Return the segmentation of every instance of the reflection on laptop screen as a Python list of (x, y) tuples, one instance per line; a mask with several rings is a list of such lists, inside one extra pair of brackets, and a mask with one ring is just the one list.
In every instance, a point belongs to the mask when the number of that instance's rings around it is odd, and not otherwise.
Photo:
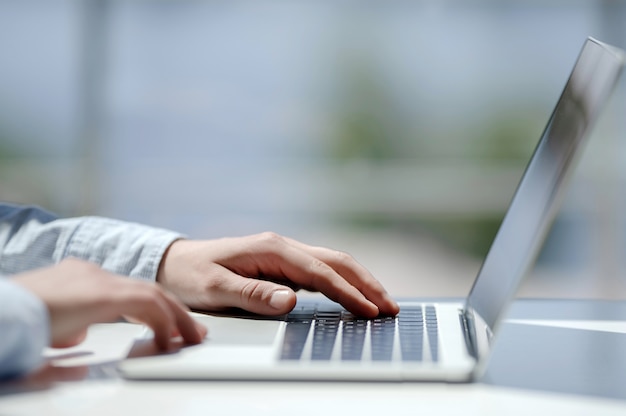
[(623, 58), (619, 52), (590, 38), (584, 46), (576, 64), (513, 198), (510, 206), (475, 282), (466, 304), (466, 310), (481, 317), (489, 328), (493, 329), (506, 306), (514, 295), (522, 278), (538, 253), (541, 243), (556, 213), (561, 185), (568, 175), (568, 167), (578, 155), (591, 125), (598, 116), (600, 108), (611, 91), (621, 69)]

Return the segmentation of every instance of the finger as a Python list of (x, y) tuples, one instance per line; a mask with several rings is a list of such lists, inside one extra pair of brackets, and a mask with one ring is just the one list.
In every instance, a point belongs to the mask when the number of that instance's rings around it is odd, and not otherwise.
[(176, 317), (164, 295), (161, 289), (156, 285), (143, 282), (125, 280), (122, 284), (122, 290), (120, 296), (116, 297), (116, 303), (112, 304), (115, 309), (116, 317), (122, 315), (130, 317), (132, 319), (143, 323), (153, 330), (155, 343), (160, 349), (165, 350), (169, 349), (170, 345), (171, 335), (176, 325)]
[(136, 318), (151, 328), (154, 334), (154, 342), (161, 350), (169, 350), (171, 343), (171, 335), (175, 327), (175, 319), (174, 314), (170, 311), (166, 301), (162, 299), (157, 298), (147, 304), (145, 307), (140, 310), (141, 316), (136, 316)]
[(196, 344), (200, 343), (207, 333), (207, 329), (201, 324), (193, 319), (189, 314), (189, 309), (186, 307), (171, 295), (164, 292), (163, 295), (175, 317), (176, 327), (176, 331), (183, 339), (185, 341), (190, 344)]
[[(208, 329), (205, 325), (198, 321), (194, 320), (194, 324), (199, 335), (201, 340), (202, 340), (206, 337), (208, 333)], [(181, 335), (180, 331), (176, 330), (172, 333), (172, 337), (177, 337), (181, 336)]]
[(293, 270), (287, 272), (289, 276), (295, 276), (293, 279), (304, 287), (318, 291), (322, 293), (332, 300), (341, 304), (348, 310), (358, 316), (369, 317), (374, 317), (380, 314), (379, 307), (365, 297), (357, 288), (353, 286), (327, 264), (312, 256), (307, 255), (308, 259), (303, 256), (286, 261), (285, 268), (293, 267)]
[(283, 240), (282, 244), (274, 238), (274, 250), (269, 253), (274, 260), (275, 264), (279, 264), (283, 276), (305, 288), (320, 291), (331, 299), (341, 304), (347, 309), (360, 316), (373, 317), (379, 314), (379, 308), (354, 286), (327, 264), (303, 250)]
[(196, 328), (198, 332), (200, 335), (201, 340), (202, 340), (207, 337), (208, 332), (208, 328), (206, 326), (199, 322), (195, 321)]
[(214, 300), (210, 304), (219, 307), (237, 307), (255, 313), (267, 315), (279, 315), (287, 313), (293, 309), (296, 303), (297, 299), (294, 291), (290, 288), (273, 282), (240, 276), (226, 268), (222, 267), (219, 276), (214, 279), (214, 292), (212, 296)]
[(333, 268), (351, 284), (357, 288), (364, 296), (378, 306), (381, 313), (385, 314), (396, 315), (399, 311), (399, 307), (396, 301), (391, 298), (380, 282), (364, 267), (351, 256), (346, 253), (322, 247), (310, 246), (295, 240), (288, 238), (284, 238), (288, 243), (298, 248), (319, 259)]

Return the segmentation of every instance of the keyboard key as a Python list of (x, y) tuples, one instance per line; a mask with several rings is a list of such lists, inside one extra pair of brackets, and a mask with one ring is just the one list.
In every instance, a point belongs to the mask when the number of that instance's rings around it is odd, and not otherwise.
[(395, 332), (395, 318), (391, 317), (384, 318), (376, 318), (370, 321), (371, 351), (373, 361), (390, 361), (392, 357)]
[[(403, 361), (417, 362), (425, 360), (424, 349), (427, 345), (432, 361), (439, 361), (437, 312), (433, 305), (427, 305), (402, 309), (397, 317), (380, 317), (369, 320), (356, 317), (349, 312), (335, 308), (320, 309), (302, 308), (294, 309), (287, 317), (286, 327), (281, 359), (286, 360), (299, 360), (306, 357), (302, 357), (307, 342), (311, 342), (311, 360), (331, 360), (338, 335), (341, 328), (341, 349), (339, 356), (342, 361), (362, 361), (365, 342), (369, 331), (371, 357), (372, 361), (391, 361), (393, 356), (396, 329), (398, 331), (400, 356)], [(307, 338), (313, 325), (312, 340)], [(424, 340), (428, 338), (428, 345)]]
[(429, 345), (430, 355), (431, 353), (431, 359), (433, 362), (437, 362), (439, 357), (438, 350), (438, 324), (436, 312), (435, 307), (430, 305), (426, 307), (426, 327)]
[(340, 323), (341, 313), (340, 311), (318, 311), (315, 316), (312, 351), (311, 360), (330, 360), (334, 346)]
[(354, 320), (352, 321), (346, 321), (342, 323), (342, 343), (341, 360), (346, 361), (358, 361), (362, 359), (362, 355), (367, 328), (367, 320)]
[(282, 347), (281, 356), (281, 360), (297, 360), (301, 359), (302, 353), (310, 330), (311, 320), (301, 320), (303, 321), (294, 320), (290, 321), (288, 320), (286, 328)]
[(423, 361), (423, 355), (424, 320), (421, 307), (419, 308), (401, 310), (398, 319), (398, 325), (400, 332), (400, 344), (402, 361)]

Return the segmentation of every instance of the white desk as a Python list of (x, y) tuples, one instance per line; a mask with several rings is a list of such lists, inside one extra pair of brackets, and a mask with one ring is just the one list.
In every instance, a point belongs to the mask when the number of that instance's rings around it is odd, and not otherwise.
[[(115, 377), (111, 363), (124, 357), (140, 327), (132, 324), (119, 323), (93, 326), (84, 344), (69, 350), (49, 352), (58, 367), (31, 380), (4, 384), (0, 389), (0, 415), (167, 415), (279, 415), (296, 413), (306, 415), (375, 415), (458, 414), (499, 415), (558, 414), (569, 415), (626, 414), (626, 383), (622, 384), (625, 394), (621, 397), (607, 397), (603, 394), (585, 393), (559, 392), (559, 386), (538, 389), (526, 384), (515, 388), (516, 380), (498, 385), (498, 380), (467, 384), (407, 383), (204, 382), (129, 381)], [(552, 314), (544, 314), (545, 319), (538, 319), (524, 310), (528, 305), (521, 301), (521, 308), (513, 308), (504, 335), (519, 328), (569, 331), (578, 334), (615, 336), (622, 344), (626, 342), (626, 318), (591, 313), (586, 302), (577, 311), (594, 319), (583, 319), (574, 313), (572, 319), (562, 319), (563, 315), (572, 316), (571, 310), (556, 308)], [(563, 301), (528, 301), (546, 305), (562, 305)], [(59, 381), (71, 375), (83, 377), (76, 381)], [(616, 368), (615, 374), (623, 374), (626, 381), (626, 368)], [(509, 360), (506, 351), (501, 351), (499, 360)], [(626, 305), (618, 305), (621, 312)], [(626, 358), (616, 366), (624, 365)], [(86, 368), (80, 364), (92, 364)]]

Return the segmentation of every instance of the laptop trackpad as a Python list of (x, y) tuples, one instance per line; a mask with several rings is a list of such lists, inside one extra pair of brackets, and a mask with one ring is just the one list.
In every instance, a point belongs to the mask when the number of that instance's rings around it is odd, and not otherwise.
[(167, 352), (159, 351), (154, 344), (151, 331), (147, 331), (143, 335), (136, 339), (126, 358), (133, 358), (122, 363), (120, 367), (122, 373), (131, 376), (145, 377), (157, 375), (162, 376), (170, 375), (185, 377), (195, 371), (200, 371), (201, 367), (231, 365), (242, 367), (250, 365), (269, 364), (276, 360), (275, 343), (282, 321), (253, 319), (246, 319), (194, 314), (195, 319), (207, 326), (209, 332), (202, 344), (185, 346), (179, 338), (177, 346), (171, 351)]
[[(261, 356), (265, 359), (273, 359), (274, 344), (282, 321), (269, 320), (243, 319), (239, 318), (194, 314), (194, 318), (208, 328), (208, 333), (204, 341), (200, 345), (185, 346), (180, 339), (175, 343), (174, 351), (167, 352), (159, 351), (153, 341), (153, 332), (148, 329), (135, 340), (126, 358), (152, 357), (157, 356), (171, 356), (173, 352), (179, 359), (183, 357), (187, 358), (191, 356), (220, 357), (224, 358), (223, 353), (228, 352), (225, 357), (231, 357), (235, 352), (246, 353), (242, 355), (251, 359)], [(241, 355), (237, 354), (240, 360)]]
[(282, 321), (268, 320), (244, 319), (228, 317), (221, 317), (206, 315), (194, 315), (195, 319), (205, 325), (208, 329), (208, 334), (205, 343), (219, 345), (227, 344), (246, 345), (272, 345), (275, 339), (276, 335)]

